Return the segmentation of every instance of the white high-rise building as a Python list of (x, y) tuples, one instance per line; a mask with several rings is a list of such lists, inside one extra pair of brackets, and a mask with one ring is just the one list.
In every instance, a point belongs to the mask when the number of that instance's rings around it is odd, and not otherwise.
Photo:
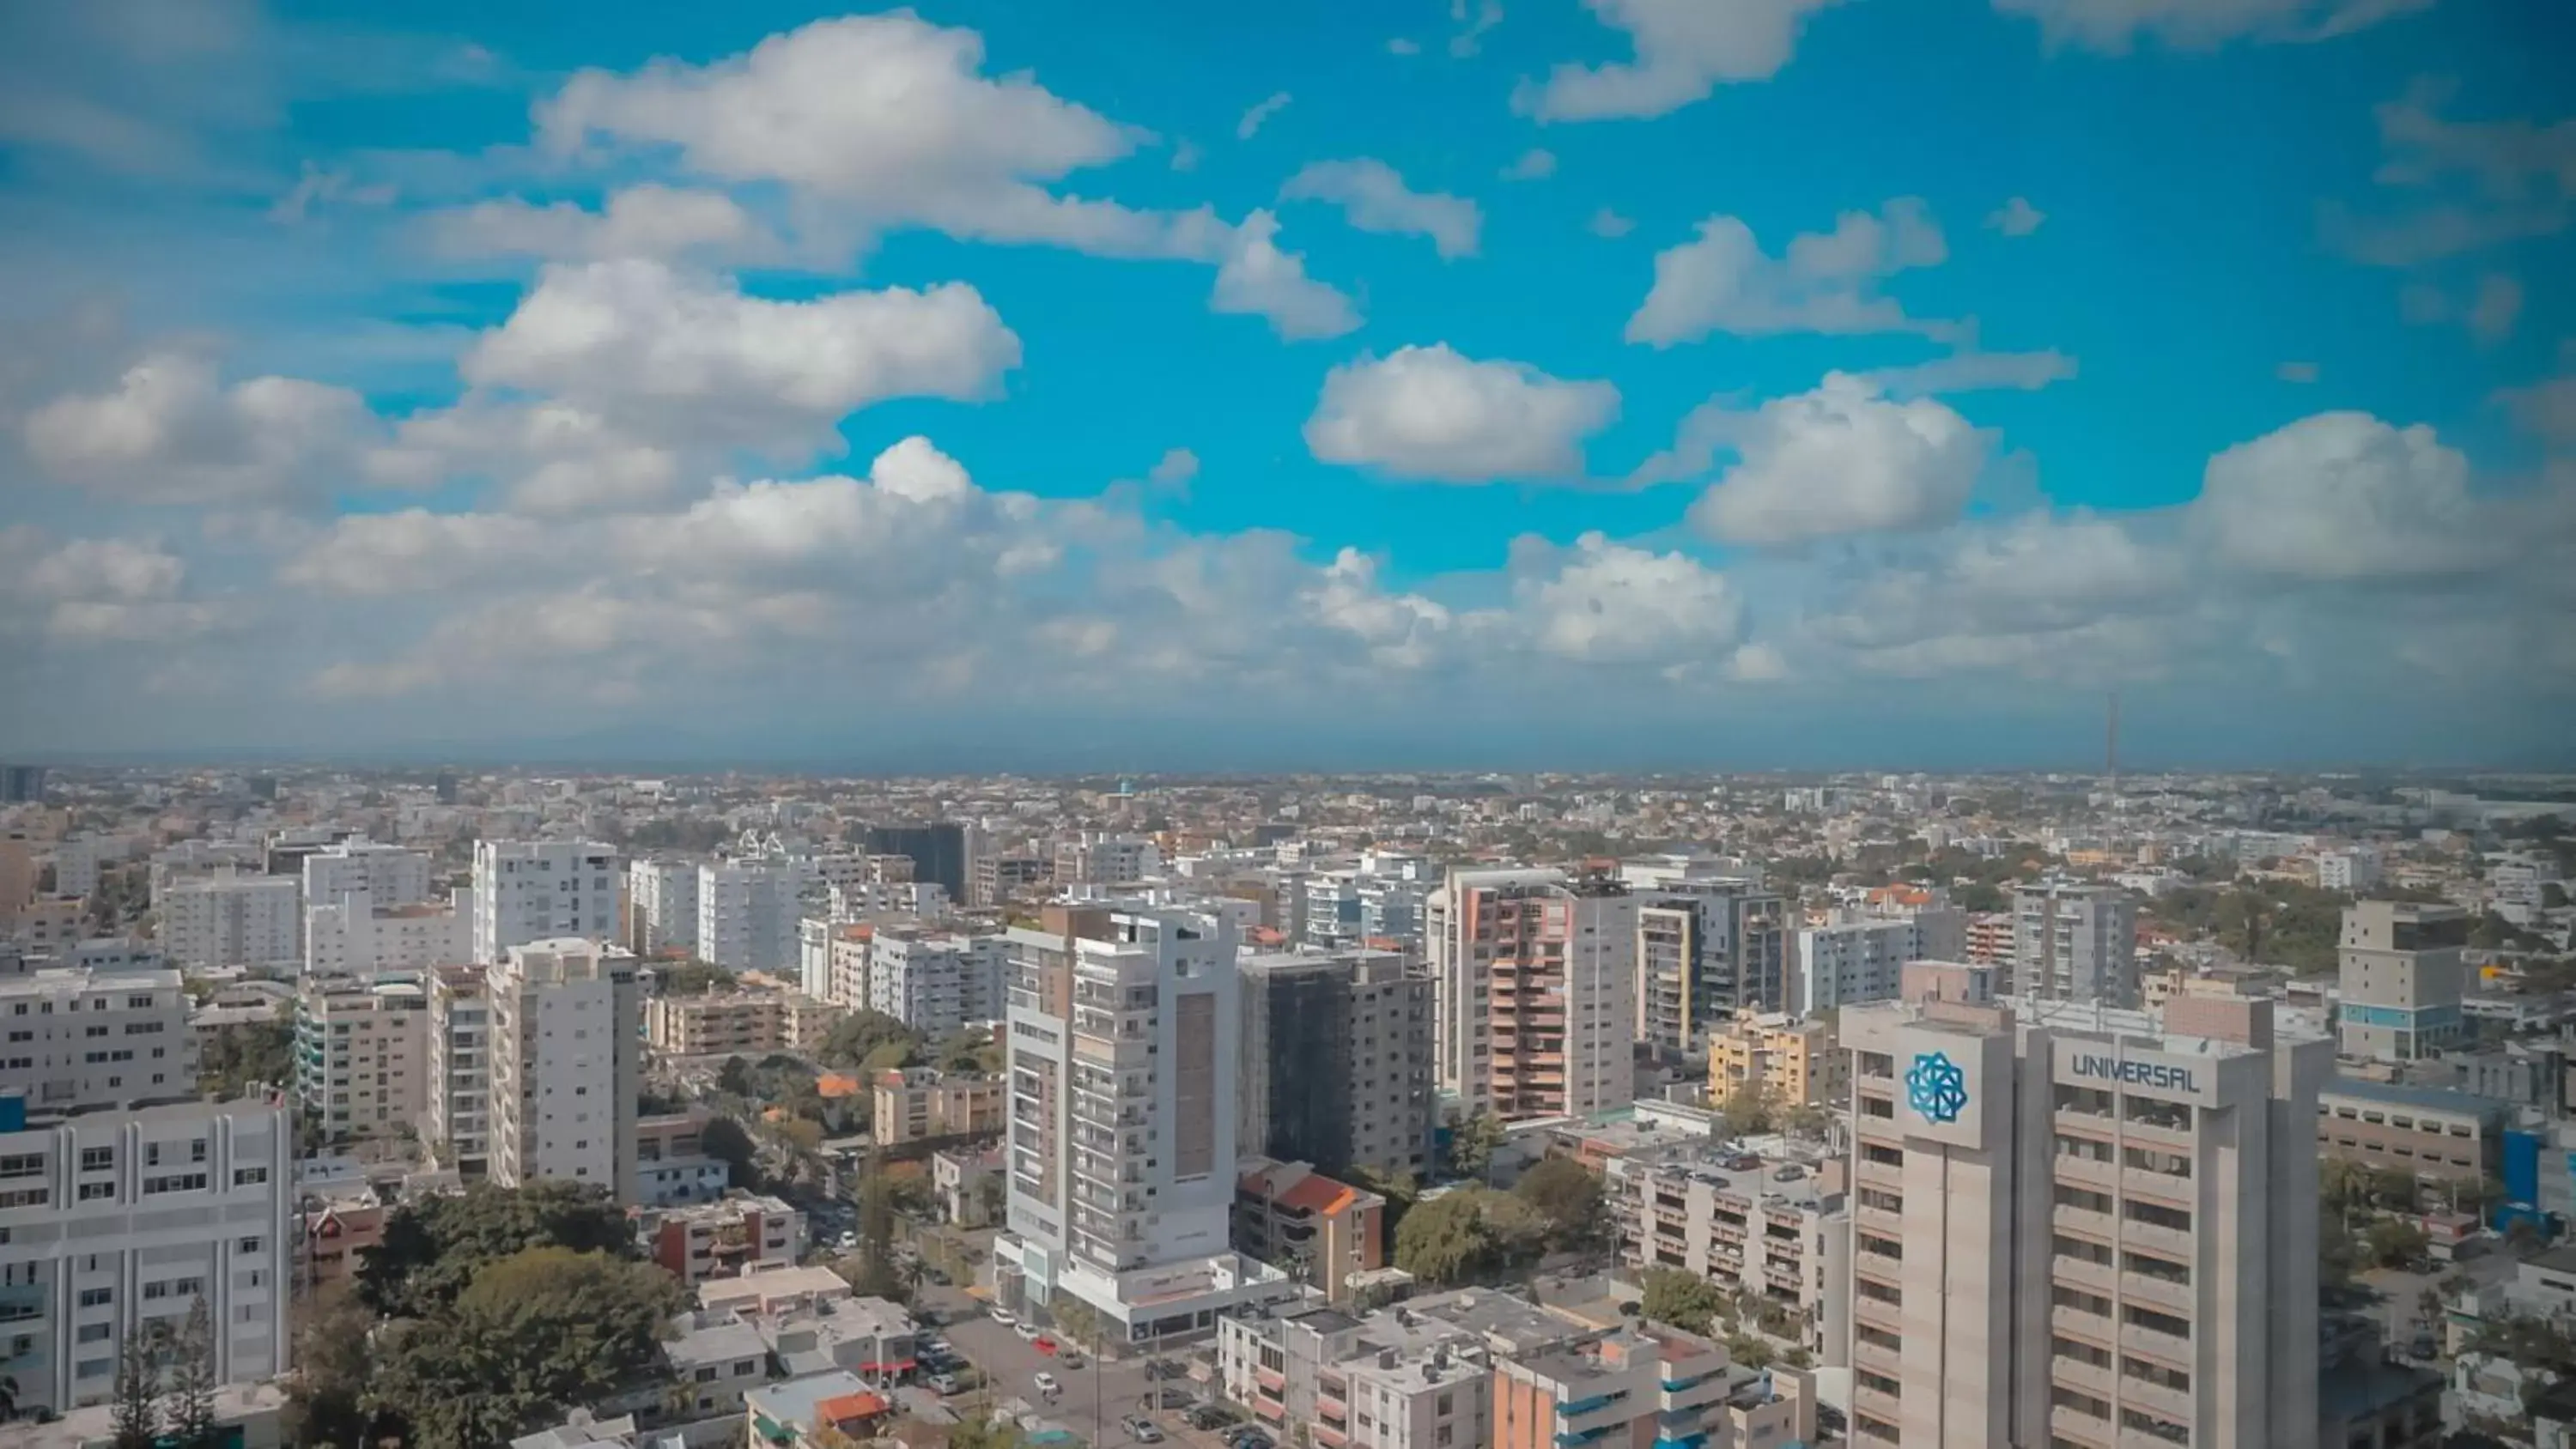
[(428, 854), (401, 846), (359, 841), (332, 844), (302, 858), (304, 899), (310, 905), (334, 904), (346, 896), (364, 893), (375, 906), (393, 907), (431, 900), (431, 863)]
[(190, 1003), (178, 971), (158, 969), (103, 970), (71, 966), (0, 978), (0, 1092), (20, 1094), (29, 1113), (59, 1113), (196, 1095), (199, 1063), (198, 1042), (189, 1025)]
[(1853, 1054), (1849, 1351), (1853, 1442), (1907, 1449), (1985, 1449), (1998, 1445), (2169, 1443), (2221, 1449), (2313, 1449), (2318, 1440), (2317, 1094), (2333, 1068), (2330, 1041), (2275, 1039), (2270, 1001), (2233, 997), (2175, 997), (2160, 1031), (2146, 1014), (2066, 1001), (1972, 1000), (1989, 968), (1933, 965), (1909, 969), (1904, 999), (1845, 1010), (1839, 1036)]
[(505, 1188), (543, 1179), (564, 1179), (608, 1186), (622, 1203), (637, 1200), (636, 1124), (641, 1052), (641, 995), (632, 954), (582, 937), (515, 944), (486, 974), (490, 1016), (490, 1176)]
[(39, 1409), (59, 1412), (108, 1402), (124, 1337), (148, 1326), (176, 1331), (202, 1295), (213, 1327), (215, 1377), (226, 1385), (271, 1379), (288, 1367), (288, 1294), (294, 1262), (290, 1232), (293, 1143), (285, 1109), (265, 1102), (227, 1103), (189, 1102), (39, 1121), (0, 1136), (0, 1334), (21, 1418)]
[(969, 1022), (999, 1020), (1005, 1012), (1003, 986), (1006, 946), (999, 935), (974, 936), (881, 925), (872, 932), (868, 978), (868, 1007), (905, 1022), (934, 1041), (953, 1035)]
[(1053, 880), (1060, 886), (1075, 885), (1115, 887), (1135, 884), (1161, 872), (1163, 864), (1159, 849), (1150, 839), (1087, 831), (1056, 846)]
[(2046, 881), (2017, 890), (2014, 916), (2014, 991), (2034, 998), (2078, 1001), (2128, 1009), (2141, 1004), (2141, 990), (2136, 951), (2135, 898), (2122, 888), (2061, 881)]
[(1089, 1306), (1106, 1334), (1126, 1343), (1185, 1338), (1213, 1332), (1216, 1314), (1292, 1293), (1284, 1274), (1231, 1251), (1230, 1224), (1236, 1193), (1238, 979), (1235, 934), (1223, 919), (1180, 910), (1122, 907), (1049, 908), (1049, 929), (1010, 930), (1008, 1226), (994, 1245), (997, 1291), (1004, 1302), (1040, 1311), (1062, 1294)]
[(296, 1088), (306, 1116), (329, 1140), (392, 1136), (415, 1129), (424, 1112), (428, 1082), (428, 998), (423, 986), (408, 982), (361, 982), (352, 978), (308, 978), (300, 985), (296, 1021)]
[(706, 864), (698, 870), (696, 950), (702, 959), (735, 971), (761, 971), (789, 977), (799, 971), (799, 932), (808, 894), (821, 892), (820, 878), (810, 861), (782, 856)]
[(672, 948), (695, 949), (698, 942), (699, 910), (699, 867), (696, 862), (640, 858), (629, 865), (629, 904), (633, 919), (628, 937), (631, 947), (641, 953), (649, 954)]
[(56, 872), (55, 894), (88, 898), (97, 893), (102, 865), (131, 858), (135, 843), (128, 837), (82, 834), (65, 839), (54, 847), (53, 856)]
[(291, 973), (301, 965), (301, 883), (293, 877), (226, 873), (174, 883), (158, 901), (161, 949), (172, 965), (184, 970), (237, 966)]
[(1599, 1113), (1633, 1102), (1639, 903), (1621, 880), (1544, 869), (1454, 870), (1426, 903), (1426, 936), (1435, 987), (1439, 1084), (1470, 1107), (1510, 1119)]
[(1921, 910), (1907, 915), (1868, 915), (1800, 929), (1795, 934), (1791, 1013), (1802, 1015), (1840, 1007), (1897, 998), (1903, 964), (1916, 960), (1957, 960), (1965, 951), (1965, 913), (1945, 908)]
[(447, 905), (421, 903), (393, 906), (378, 904), (362, 892), (343, 894), (330, 903), (308, 905), (304, 917), (304, 971), (309, 976), (373, 976), (386, 973), (419, 973), (439, 965), (466, 963), (471, 953), (471, 935), (474, 916), (471, 888), (458, 888)]
[(477, 842), (474, 861), (472, 953), (477, 964), (496, 964), (510, 947), (532, 941), (576, 937), (603, 940), (615, 939), (623, 868), (616, 850), (607, 844), (582, 841), (485, 841)]
[(2318, 886), (2323, 889), (2350, 892), (2366, 890), (2378, 884), (2382, 877), (2382, 862), (2378, 851), (2363, 848), (2326, 852), (2317, 857)]

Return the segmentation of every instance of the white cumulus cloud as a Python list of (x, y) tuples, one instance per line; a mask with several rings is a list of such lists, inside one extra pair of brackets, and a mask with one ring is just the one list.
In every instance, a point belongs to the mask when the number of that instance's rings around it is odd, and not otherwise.
[(689, 255), (719, 254), (730, 260), (754, 260), (770, 252), (773, 242), (759, 222), (723, 192), (644, 183), (615, 192), (598, 212), (567, 201), (541, 206), (513, 197), (431, 212), (421, 220), (430, 251), (443, 257), (530, 256), (553, 260), (636, 258), (672, 260)]
[(1627, 340), (1662, 347), (1698, 340), (1714, 332), (1754, 335), (1800, 332), (1854, 334), (1907, 330), (1945, 335), (1946, 325), (1910, 320), (1896, 301), (1878, 294), (1878, 283), (1904, 270), (1937, 265), (1947, 259), (1946, 241), (1921, 200), (1896, 197), (1876, 213), (1845, 211), (1830, 232), (1799, 234), (1776, 259), (1765, 253), (1750, 226), (1734, 216), (1713, 216), (1698, 224), (1696, 239), (1657, 253), (1652, 288), (1625, 328)]
[(1363, 231), (1430, 238), (1444, 260), (1475, 254), (1483, 216), (1475, 201), (1444, 193), (1413, 192), (1396, 170), (1374, 157), (1313, 162), (1303, 168), (1282, 185), (1281, 199), (1322, 201), (1339, 207), (1352, 228)]
[(1518, 361), (1473, 361), (1444, 344), (1405, 347), (1382, 359), (1367, 359), (1335, 368), (1327, 375), (1319, 404), (1303, 430), (1309, 449), (1321, 461), (1376, 467), (1396, 476), (1451, 482), (1564, 479), (1583, 470), (1583, 441), (1616, 418), (1620, 394), (1608, 382), (1559, 380)]
[(1705, 534), (1732, 542), (1777, 545), (1855, 533), (1920, 530), (1956, 519), (1983, 471), (1990, 440), (1949, 407), (1930, 398), (1890, 401), (1865, 379), (1833, 372), (1812, 392), (1767, 401), (1756, 412), (1731, 418), (1723, 433), (1739, 459), (1693, 506), (1690, 518)]
[(1593, 66), (1561, 62), (1543, 82), (1524, 81), (1514, 94), (1514, 110), (1547, 122), (1659, 116), (1707, 98), (1719, 84), (1768, 80), (1790, 61), (1806, 17), (1837, 0), (1585, 0), (1602, 23), (1627, 33), (1636, 54), (1633, 62)]
[(165, 350), (136, 361), (107, 392), (60, 396), (35, 409), (23, 422), (24, 441), (38, 464), (50, 474), (117, 497), (148, 503), (203, 503), (269, 499), (322, 486), (321, 470), (345, 458), (374, 425), (364, 400), (351, 390), (288, 377), (262, 375), (225, 386), (211, 361), (191, 353)]
[(2399, 428), (2363, 412), (2318, 413), (2221, 452), (2208, 463), (2192, 519), (2221, 563), (2256, 574), (2315, 584), (2457, 576), (2485, 567), (2503, 555), (2508, 544), (2493, 520), (2482, 517), (2468, 490), (2468, 461), (2423, 425)]

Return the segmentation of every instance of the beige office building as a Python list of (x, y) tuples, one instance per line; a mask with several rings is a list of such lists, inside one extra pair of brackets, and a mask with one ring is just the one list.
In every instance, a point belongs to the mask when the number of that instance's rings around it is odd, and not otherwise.
[(2144, 1015), (2062, 1002), (1948, 1000), (1928, 983), (1973, 981), (1976, 967), (1910, 968), (1903, 1001), (1846, 1010), (1840, 1035), (1853, 1052), (1851, 1427), (1855, 1443), (1917, 1449), (1989, 1449), (2000, 1444), (2088, 1449), (2161, 1442), (2204, 1449), (2314, 1449), (2318, 1419), (2317, 1096), (2333, 1062), (2326, 1040), (2275, 1041), (2266, 1000), (2176, 999), (2159, 1034)]
[(2344, 910), (2339, 950), (2339, 1040), (2344, 1055), (2404, 1061), (2434, 1055), (2463, 1036), (2462, 989), (2464, 970), (2462, 955), (2470, 925), (2466, 912), (2456, 906), (2364, 900)]
[(587, 938), (553, 938), (511, 946), (486, 974), (489, 1008), (490, 1176), (504, 1188), (544, 1179), (570, 1180), (609, 1187), (620, 1202), (636, 1202), (639, 1192), (635, 1141), (639, 1087), (641, 1012), (634, 956)]

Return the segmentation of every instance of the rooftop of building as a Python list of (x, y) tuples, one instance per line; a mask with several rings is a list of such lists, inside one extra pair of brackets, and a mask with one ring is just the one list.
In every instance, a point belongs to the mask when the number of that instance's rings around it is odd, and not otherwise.
[(754, 1412), (776, 1424), (813, 1425), (819, 1417), (835, 1423), (852, 1418), (873, 1416), (884, 1411), (887, 1401), (873, 1393), (857, 1374), (837, 1369), (750, 1390), (744, 1397)]
[(664, 1352), (672, 1365), (679, 1369), (734, 1363), (747, 1358), (765, 1361), (770, 1345), (754, 1325), (732, 1315), (701, 1311), (682, 1315), (673, 1321), (674, 1335), (664, 1340)]
[(2512, 1114), (2511, 1104), (2449, 1088), (2379, 1082), (2339, 1074), (2329, 1078), (2320, 1088), (2320, 1101), (2342, 1099), (2488, 1119), (2506, 1119)]
[(18, 975), (0, 976), (0, 997), (53, 995), (96, 990), (146, 990), (178, 987), (184, 978), (178, 970), (158, 968), (124, 969), (79, 965), (47, 966)]

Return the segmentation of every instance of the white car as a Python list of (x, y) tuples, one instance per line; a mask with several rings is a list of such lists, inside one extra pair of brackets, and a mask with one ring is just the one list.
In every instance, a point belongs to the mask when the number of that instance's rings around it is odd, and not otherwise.
[(1017, 1335), (1024, 1340), (1034, 1340), (1040, 1335), (1040, 1330), (1037, 1325), (1023, 1321), (1015, 1324), (1014, 1330)]
[(1041, 1394), (1052, 1395), (1061, 1391), (1061, 1385), (1055, 1375), (1047, 1371), (1040, 1371), (1034, 1375), (1033, 1384)]
[(1004, 1328), (1014, 1328), (1017, 1324), (1017, 1318), (1005, 1309), (995, 1308), (989, 1314), (991, 1321)]

